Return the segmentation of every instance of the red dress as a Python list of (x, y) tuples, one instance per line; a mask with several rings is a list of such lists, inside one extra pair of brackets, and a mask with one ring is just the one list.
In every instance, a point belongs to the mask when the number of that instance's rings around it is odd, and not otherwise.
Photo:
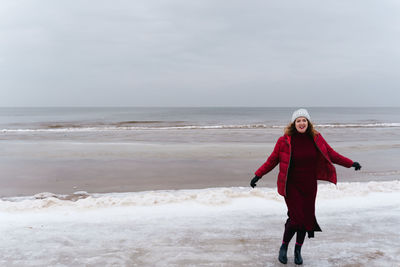
[(286, 223), (291, 228), (297, 230), (304, 230), (308, 232), (308, 237), (314, 237), (314, 231), (321, 231), (315, 216), (315, 203), (317, 192), (317, 186), (316, 167), (317, 157), (319, 152), (312, 137), (307, 134), (296, 133), (292, 136), (291, 143), (291, 156), (288, 176), (285, 201), (288, 209), (288, 219)]

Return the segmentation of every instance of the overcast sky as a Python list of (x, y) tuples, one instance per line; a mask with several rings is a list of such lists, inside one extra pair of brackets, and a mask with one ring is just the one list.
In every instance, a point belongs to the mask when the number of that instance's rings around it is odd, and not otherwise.
[(0, 106), (400, 106), (400, 0), (344, 0), (287, 1), (183, 0), (103, 1), (95, 0), (1, 1), (0, 10)]

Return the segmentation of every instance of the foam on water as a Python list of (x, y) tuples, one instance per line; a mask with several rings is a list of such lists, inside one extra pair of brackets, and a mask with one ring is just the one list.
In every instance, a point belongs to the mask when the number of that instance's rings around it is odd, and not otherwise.
[[(12, 129), (8, 128), (1, 129), (0, 131), (4, 133), (17, 133), (46, 132), (50, 133), (77, 132), (97, 132), (120, 131), (149, 130), (196, 130), (219, 129), (256, 129), (283, 128), (287, 125), (271, 125), (259, 123), (259, 124), (237, 124), (228, 125), (230, 124), (218, 125), (180, 125), (162, 126), (158, 125), (148, 126), (106, 126), (102, 125), (89, 127), (85, 126), (78, 126), (70, 127), (67, 125), (61, 125), (57, 127), (43, 128)], [(317, 124), (314, 126), (321, 128), (387, 128), (400, 127), (400, 123), (333, 123), (331, 124)]]

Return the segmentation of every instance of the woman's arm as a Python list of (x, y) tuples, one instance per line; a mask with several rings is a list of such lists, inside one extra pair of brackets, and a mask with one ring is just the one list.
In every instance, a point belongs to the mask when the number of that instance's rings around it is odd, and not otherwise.
[(325, 140), (322, 136), (321, 134), (320, 137), (325, 145), (327, 149), (327, 154), (328, 152), (329, 157), (333, 163), (349, 168), (352, 167), (352, 166), (354, 162), (350, 159), (346, 157), (343, 156), (334, 150)]

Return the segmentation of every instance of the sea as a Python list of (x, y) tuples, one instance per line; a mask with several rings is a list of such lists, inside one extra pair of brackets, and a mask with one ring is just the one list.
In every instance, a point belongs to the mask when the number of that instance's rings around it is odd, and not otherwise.
[[(284, 200), (276, 191), (277, 167), (262, 178), (254, 189), (248, 185), (256, 170), (265, 162), (297, 107), (42, 107), (20, 108), (0, 108), (0, 246), (0, 266), (275, 266), (287, 212)], [(400, 107), (305, 107), (309, 111), (313, 124), (335, 151), (363, 165), (360, 171), (336, 165), (338, 184), (319, 182), (316, 210), (318, 221), (323, 230), (315, 239), (307, 240), (303, 247), (304, 266), (399, 266), (400, 252), (398, 247), (400, 215)], [(289, 262), (294, 260), (289, 252)]]
[[(218, 107), (199, 107), (193, 108), (175, 107), (158, 108), (154, 107), (60, 107), (6, 108), (2, 107), (0, 111), (0, 126), (3, 132), (14, 131), (61, 131), (65, 132), (78, 131), (89, 131), (93, 132), (118, 130), (165, 129), (215, 129), (272, 128), (285, 126), (290, 120), (292, 112), (298, 108), (284, 107), (280, 108)], [(321, 128), (369, 128), (400, 127), (400, 107), (308, 107), (313, 122)]]

